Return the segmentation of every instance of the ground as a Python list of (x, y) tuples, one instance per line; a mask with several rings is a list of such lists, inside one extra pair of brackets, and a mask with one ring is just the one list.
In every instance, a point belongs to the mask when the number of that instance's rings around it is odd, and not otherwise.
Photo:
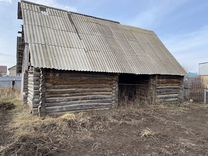
[(139, 154), (180, 155), (184, 154), (189, 155), (208, 155), (208, 105), (198, 104), (192, 104), (188, 103), (180, 105), (173, 105), (169, 104), (165, 105), (145, 105), (126, 107), (122, 107), (108, 111), (89, 112), (74, 114), (67, 114), (57, 117), (48, 117), (42, 118), (29, 114), (28, 110), (17, 100), (11, 100), (17, 106), (12, 110), (1, 109), (0, 122), (1, 126), (0, 131), (0, 153), (3, 155), (11, 155), (13, 154), (20, 155), (90, 155), (100, 154), (109, 155), (135, 155)]

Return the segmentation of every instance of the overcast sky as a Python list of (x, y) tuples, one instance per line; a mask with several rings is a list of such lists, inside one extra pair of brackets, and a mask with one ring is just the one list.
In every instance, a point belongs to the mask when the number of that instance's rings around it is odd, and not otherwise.
[[(131, 25), (155, 31), (156, 33), (170, 51), (187, 71), (198, 72), (198, 63), (203, 62), (208, 62), (208, 0), (116, 0), (44, 0), (29, 0), (31, 1), (55, 7), (99, 17), (118, 21), (123, 24)], [(17, 0), (0, 0), (0, 65), (6, 65), (9, 67), (16, 64), (16, 41), (17, 31), (20, 30), (21, 21), (17, 19)]]

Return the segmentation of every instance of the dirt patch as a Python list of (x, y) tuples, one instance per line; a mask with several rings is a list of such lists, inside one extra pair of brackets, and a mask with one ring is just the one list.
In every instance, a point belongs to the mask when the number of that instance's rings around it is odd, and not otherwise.
[(125, 108), (121, 108), (107, 111), (82, 113), (76, 114), (66, 114), (57, 118), (47, 117), (43, 119), (29, 114), (25, 110), (15, 115), (12, 120), (10, 119), (8, 130), (14, 132), (12, 137), (10, 137), (11, 142), (2, 148), (1, 153), (5, 155), (9, 155), (13, 154), (20, 155), (72, 155), (131, 155), (145, 154), (174, 155), (190, 154), (199, 155), (199, 154), (208, 155), (208, 108), (206, 105), (194, 104), (187, 104), (185, 105), (157, 105)]

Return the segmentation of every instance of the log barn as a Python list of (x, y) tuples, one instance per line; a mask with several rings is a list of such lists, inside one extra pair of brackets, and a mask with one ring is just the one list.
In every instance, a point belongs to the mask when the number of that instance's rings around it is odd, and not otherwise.
[(185, 74), (184, 70), (163, 44), (153, 31), (143, 29), (131, 26), (120, 24), (119, 22), (59, 9), (46, 6), (25, 1), (18, 2), (18, 18), (23, 20), (22, 28), (19, 32), (17, 39), (17, 71), (22, 74), (22, 87), (23, 99), (30, 107), (33, 114), (59, 114), (70, 111), (75, 111), (109, 109), (121, 105), (131, 105), (164, 103), (171, 102), (175, 103), (182, 101), (183, 78)]

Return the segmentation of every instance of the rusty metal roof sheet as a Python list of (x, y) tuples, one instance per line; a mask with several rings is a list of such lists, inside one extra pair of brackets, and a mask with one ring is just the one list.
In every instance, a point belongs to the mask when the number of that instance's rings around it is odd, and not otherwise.
[(25, 42), (29, 43), (30, 57), (32, 66), (42, 68), (49, 68), (61, 70), (87, 71), (96, 72), (128, 73), (139, 74), (158, 74), (179, 75), (183, 75), (186, 73), (183, 69), (158, 38), (154, 32), (120, 24), (117, 22), (106, 20), (62, 10), (36, 4), (30, 2), (22, 1), (21, 6), (24, 26)]

